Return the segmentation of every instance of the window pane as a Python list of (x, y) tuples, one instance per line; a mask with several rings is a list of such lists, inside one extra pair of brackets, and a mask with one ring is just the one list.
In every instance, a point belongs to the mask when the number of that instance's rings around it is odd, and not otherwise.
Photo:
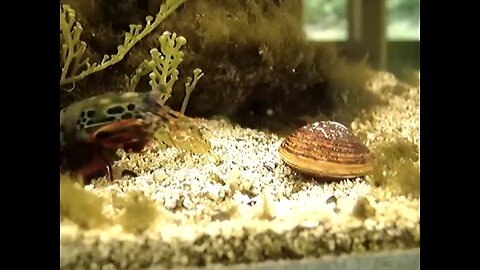
[(388, 0), (386, 1), (388, 12), (388, 21), (387, 36), (389, 40), (420, 40), (419, 31), (420, 4), (419, 0)]
[(303, 0), (304, 30), (308, 39), (315, 40), (347, 40), (347, 30), (346, 7), (346, 0)]

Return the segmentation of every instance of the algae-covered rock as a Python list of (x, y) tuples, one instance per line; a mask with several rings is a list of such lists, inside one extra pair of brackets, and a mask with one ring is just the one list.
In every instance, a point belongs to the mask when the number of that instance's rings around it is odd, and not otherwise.
[[(63, 102), (68, 105), (72, 100), (110, 90), (121, 91), (127, 89), (125, 78), (131, 76), (144, 60), (149, 58), (150, 50), (159, 46), (157, 38), (165, 31), (175, 32), (189, 40), (184, 52), (184, 62), (179, 69), (181, 82), (187, 82), (187, 74), (191, 74), (197, 67), (201, 67), (205, 75), (198, 83), (196, 91), (192, 93), (187, 113), (196, 116), (209, 116), (221, 114), (241, 123), (255, 127), (274, 118), (284, 118), (293, 114), (309, 114), (319, 112), (330, 114), (339, 101), (346, 102), (353, 108), (359, 104), (363, 107), (371, 105), (372, 98), (359, 98), (365, 83), (372, 74), (364, 62), (348, 62), (340, 56), (335, 48), (330, 45), (320, 45), (307, 41), (303, 33), (301, 0), (269, 1), (224, 1), (218, 0), (188, 1), (172, 13), (148, 35), (136, 44), (122, 60), (107, 70), (103, 70), (76, 83), (74, 93), (61, 92)], [(84, 29), (85, 42), (92, 45), (86, 49), (91, 58), (100, 61), (103, 55), (113, 53), (125, 34), (129, 30), (129, 23), (142, 24), (141, 18), (154, 15), (163, 1), (150, 1), (143, 5), (134, 1), (75, 1), (61, 0), (76, 9), (76, 14)], [(174, 95), (167, 104), (180, 111), (183, 95)], [(141, 78), (135, 91), (147, 91), (151, 89), (147, 78)], [(180, 82), (174, 86), (173, 92), (184, 92)], [(118, 20), (119, 14), (125, 15), (122, 20)]]

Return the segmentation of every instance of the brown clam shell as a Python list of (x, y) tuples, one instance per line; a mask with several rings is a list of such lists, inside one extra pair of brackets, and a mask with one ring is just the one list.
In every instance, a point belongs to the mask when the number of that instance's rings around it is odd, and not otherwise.
[(372, 170), (373, 164), (373, 155), (365, 145), (346, 127), (338, 122), (330, 121), (322, 121), (304, 126), (296, 131), (283, 141), (279, 149), (279, 153), (283, 161), (297, 171), (308, 175), (320, 177), (339, 178), (352, 178), (362, 176), (367, 174)]

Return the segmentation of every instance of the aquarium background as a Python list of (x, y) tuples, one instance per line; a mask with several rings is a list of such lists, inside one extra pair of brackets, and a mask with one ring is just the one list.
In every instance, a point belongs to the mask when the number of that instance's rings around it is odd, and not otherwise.
[[(383, 36), (386, 43), (385, 49), (386, 53), (386, 58), (382, 68), (391, 72), (403, 79), (415, 84), (419, 84), (415, 74), (419, 68), (420, 21), (420, 4), (418, 0), (395, 0), (371, 1), (327, 0), (304, 0), (303, 4), (304, 31), (309, 40), (320, 42), (334, 42), (341, 46), (345, 46), (346, 43), (355, 42), (355, 38), (356, 33), (349, 28), (349, 25), (361, 25), (362, 16), (366, 17), (373, 13), (381, 14), (384, 17), (377, 20), (384, 20), (385, 26)], [(362, 1), (364, 6), (368, 2), (378, 5), (377, 9), (384, 8), (383, 12), (373, 9), (362, 13)], [(378, 33), (380, 39), (383, 33)]]

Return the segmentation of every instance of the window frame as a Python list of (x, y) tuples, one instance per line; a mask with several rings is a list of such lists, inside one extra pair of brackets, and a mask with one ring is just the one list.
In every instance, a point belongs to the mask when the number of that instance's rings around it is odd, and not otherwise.
[[(367, 62), (374, 68), (381, 70), (394, 70), (399, 66), (405, 66), (415, 68), (419, 68), (419, 58), (420, 40), (389, 40), (387, 36), (387, 12), (386, 0), (345, 0), (347, 13), (346, 15), (348, 28), (346, 41), (310, 41), (325, 44), (334, 44), (341, 48), (341, 54), (349, 58), (360, 59), (367, 59)], [(368, 28), (368, 32), (363, 30)]]

